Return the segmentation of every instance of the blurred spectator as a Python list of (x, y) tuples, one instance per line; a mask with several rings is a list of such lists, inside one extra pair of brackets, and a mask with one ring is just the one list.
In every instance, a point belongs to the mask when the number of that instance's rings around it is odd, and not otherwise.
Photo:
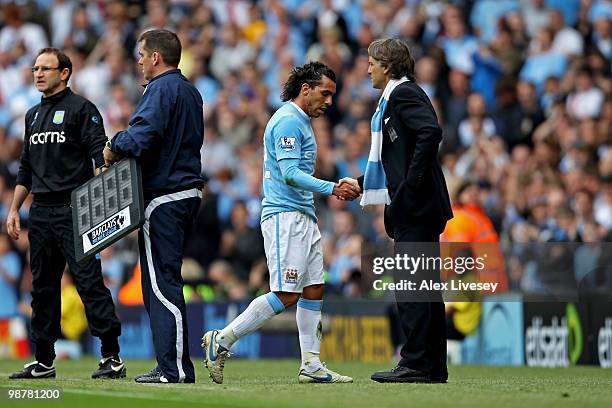
[(495, 35), (498, 19), (511, 12), (519, 10), (519, 4), (518, 0), (480, 0), (475, 2), (470, 15), (470, 24), (479, 35), (479, 36), (485, 43), (489, 43)]
[(549, 20), (549, 12), (544, 0), (523, 0), (524, 6), (523, 5), (522, 13), (528, 35), (532, 37), (536, 35), (540, 28), (548, 26)]
[[(597, 13), (593, 13), (593, 27), (592, 40), (599, 50), (608, 60), (612, 58), (612, 12), (608, 11), (605, 15), (602, 9), (602, 14)], [(603, 2), (599, 2), (599, 4), (603, 4)], [(612, 9), (610, 6), (608, 10)]]
[(22, 20), (22, 9), (14, 4), (9, 4), (4, 7), (4, 25), (0, 32), (0, 52), (5, 53), (12, 53), (21, 45), (25, 47), (26, 54), (23, 59), (27, 60), (34, 59), (39, 49), (47, 47), (49, 43), (43, 29), (40, 25)]
[(441, 39), (441, 44), (446, 56), (446, 61), (450, 68), (455, 69), (459, 69), (467, 73), (472, 73), (474, 70), (472, 59), (473, 54), (478, 50), (478, 42), (476, 38), (468, 33), (460, 9), (454, 6), (449, 5), (444, 11), (441, 19), (442, 21), (444, 35)]
[(321, 28), (319, 32), (319, 42), (314, 43), (307, 51), (306, 58), (309, 61), (322, 61), (337, 73), (341, 73), (352, 57), (350, 49), (346, 43), (342, 42), (342, 34), (339, 28), (332, 26), (333, 27)]
[(568, 95), (567, 104), (567, 110), (570, 115), (577, 119), (593, 118), (599, 116), (603, 102), (604, 96), (602, 91), (593, 84), (592, 71), (587, 65), (578, 69), (576, 76), (574, 90)]
[(355, 178), (362, 174), (365, 170), (368, 159), (367, 147), (357, 135), (351, 135), (344, 140), (344, 157), (337, 160), (338, 177), (341, 178), (348, 177)]
[(325, 260), (329, 267), (329, 275), (326, 279), (326, 285), (329, 289), (339, 291), (347, 284), (351, 281), (353, 270), (360, 267), (360, 253), (362, 238), (354, 232), (355, 218), (353, 214), (346, 210), (341, 210), (334, 214), (333, 223), (334, 235), (326, 238), (325, 246), (326, 250)]
[(247, 282), (252, 268), (257, 263), (264, 259), (263, 237), (259, 228), (251, 228), (248, 224), (248, 212), (244, 202), (239, 201), (234, 204), (232, 211), (230, 227), (224, 231), (221, 237), (221, 244), (219, 250), (219, 255), (227, 260), (231, 263), (234, 275), (242, 282)]
[(549, 27), (553, 30), (554, 36), (552, 47), (552, 51), (563, 55), (567, 57), (576, 56), (582, 54), (583, 50), (583, 39), (578, 31), (566, 25), (564, 20), (564, 16), (560, 10), (553, 9), (549, 13)]
[(430, 100), (434, 100), (438, 96), (437, 83), (439, 72), (438, 64), (435, 59), (430, 56), (425, 55), (416, 63), (415, 70), (415, 74), (418, 84), (426, 93)]
[(214, 261), (211, 265), (208, 272), (208, 279), (215, 284), (214, 285), (216, 293), (215, 296), (216, 299), (232, 300), (242, 300), (246, 298), (247, 294), (247, 288), (245, 283), (239, 279), (235, 274), (231, 264), (225, 261)]
[(517, 86), (514, 79), (509, 78), (498, 81), (495, 91), (497, 100), (497, 108), (493, 114), (493, 118), (495, 125), (496, 132), (504, 141), (510, 151), (517, 143), (525, 142), (520, 128), (516, 123), (521, 123), (522, 115), (521, 109), (517, 99)]
[(66, 39), (72, 28), (73, 13), (75, 9), (75, 5), (73, 1), (61, 0), (54, 0), (51, 8), (50, 21), (52, 37), (51, 38), (51, 43), (53, 47), (63, 47), (66, 43)]
[(445, 151), (448, 149), (453, 150), (458, 146), (458, 139), (457, 130), (462, 120), (467, 114), (467, 106), (468, 96), (470, 92), (469, 83), (469, 77), (463, 72), (459, 70), (450, 70), (448, 78), (450, 93), (443, 106), (445, 122), (445, 134), (443, 144)]
[(56, 46), (61, 46), (62, 43), (65, 47), (71, 48), (73, 47), (87, 57), (92, 52), (95, 47), (99, 37), (93, 26), (91, 25), (88, 13), (87, 8), (84, 4), (79, 4), (69, 15), (72, 19), (72, 26), (63, 24), (70, 29), (67, 33), (64, 41), (58, 41)]
[(487, 139), (493, 137), (496, 133), (496, 128), (492, 119), (487, 116), (486, 105), (484, 98), (479, 93), (471, 93), (467, 100), (467, 117), (459, 123), (458, 132), (458, 136), (460, 143), (463, 147), (469, 147), (479, 139)]
[(62, 360), (67, 359), (78, 359), (82, 357), (82, 347), (80, 341), (87, 328), (87, 320), (84, 306), (70, 275), (68, 268), (66, 268), (61, 279), (61, 316), (60, 321), (61, 333), (60, 337), (55, 344), (55, 351), (58, 359)]
[(239, 71), (243, 64), (252, 60), (255, 56), (253, 48), (242, 38), (237, 26), (230, 24), (225, 24), (221, 29), (219, 43), (215, 48), (213, 52), (210, 64), (210, 70), (217, 80), (222, 81), (231, 73)]
[[(131, 55), (135, 55), (136, 45), (136, 27), (130, 18), (128, 6), (125, 1), (117, 0), (110, 0), (106, 6), (105, 11), (106, 12), (105, 21), (106, 25), (102, 39), (103, 42), (99, 42), (98, 45), (102, 45), (106, 42), (123, 48), (125, 52)], [(107, 49), (114, 48), (112, 46)]]
[(519, 81), (516, 88), (520, 112), (519, 133), (518, 140), (512, 141), (507, 140), (509, 150), (512, 150), (513, 146), (517, 144), (525, 144), (529, 146), (533, 146), (532, 135), (535, 130), (545, 119), (544, 114), (538, 102), (537, 95), (535, 87), (532, 83), (524, 81)]
[(596, 221), (601, 225), (605, 227), (608, 231), (612, 231), (612, 175), (609, 175), (604, 179), (601, 191), (597, 196), (594, 203), (594, 216)]
[(190, 237), (187, 241), (185, 251), (185, 256), (194, 259), (204, 268), (208, 268), (211, 263), (215, 260), (218, 254), (221, 237), (221, 227), (218, 212), (218, 196), (210, 191), (206, 185), (203, 191), (203, 198), (200, 210), (194, 222), (194, 227)]
[(120, 290), (118, 294), (119, 303), (123, 305), (128, 306), (143, 305), (144, 303), (142, 293), (142, 273), (141, 269), (140, 264), (136, 264), (132, 272), (132, 276), (125, 284)]
[(16, 253), (12, 250), (10, 240), (8, 236), (5, 232), (0, 232), (0, 319), (9, 319), (18, 315), (17, 288), (21, 273), (21, 263)]
[(69, 340), (78, 341), (87, 329), (87, 321), (85, 313), (85, 308), (68, 271), (67, 268), (62, 277), (61, 284), (61, 332), (63, 337)]
[(220, 171), (227, 168), (233, 169), (233, 161), (234, 149), (224, 139), (219, 137), (215, 124), (209, 122), (205, 127), (204, 131), (205, 139), (202, 148), (202, 171), (204, 175), (210, 178), (215, 176)]
[(500, 26), (498, 29), (498, 35), (493, 40), (490, 47), (491, 52), (498, 62), (499, 62), (502, 73), (507, 76), (515, 77), (518, 73), (523, 63), (523, 50), (514, 41), (512, 32), (505, 21), (506, 20), (500, 20)]
[(562, 14), (564, 20), (568, 26), (575, 26), (580, 6), (581, 0), (546, 0), (547, 6), (551, 9), (559, 10)]
[(121, 262), (118, 257), (114, 256), (114, 246), (109, 246), (101, 252), (102, 274), (104, 281), (106, 287), (110, 290), (112, 298), (116, 305), (118, 301), (118, 295), (120, 288), (123, 283), (124, 273), (124, 266)]
[(551, 76), (562, 77), (567, 65), (567, 60), (563, 55), (556, 52), (552, 49), (554, 34), (552, 30), (548, 28), (543, 28), (538, 31), (537, 36), (531, 41), (529, 55), (520, 73), (520, 79), (533, 82), (540, 91), (543, 84), (546, 79)]
[[(469, 180), (459, 186), (453, 198), (452, 208), (454, 216), (447, 224), (440, 238), (442, 242), (453, 243), (448, 246), (450, 256), (462, 256), (464, 251), (474, 258), (481, 257), (486, 260), (484, 269), (472, 275), (471, 279), (483, 282), (497, 282), (499, 286), (496, 293), (501, 293), (507, 290), (508, 286), (501, 247), (496, 245), (500, 240), (491, 220), (484, 211), (482, 200), (482, 189), (477, 182)], [(476, 327), (472, 325), (469, 329), (465, 327), (460, 330), (465, 334), (469, 334)], [(446, 271), (452, 277), (457, 277), (454, 271)]]
[(599, 226), (595, 223), (590, 222), (583, 225), (582, 239), (584, 244), (577, 248), (574, 257), (574, 270), (576, 282), (583, 288), (586, 287), (593, 288), (598, 286), (597, 277), (597, 267), (599, 259), (601, 256), (602, 247), (596, 244), (601, 240)]

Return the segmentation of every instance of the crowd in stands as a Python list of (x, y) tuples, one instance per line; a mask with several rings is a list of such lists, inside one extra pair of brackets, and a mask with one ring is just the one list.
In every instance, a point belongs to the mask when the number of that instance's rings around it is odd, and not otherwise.
[[(33, 86), (30, 68), (39, 49), (48, 46), (63, 48), (72, 60), (74, 71), (69, 86), (95, 103), (102, 113), (108, 137), (125, 128), (146, 83), (136, 62), (136, 41), (142, 30), (165, 27), (178, 33), (183, 46), (180, 68), (204, 96), (205, 141), (202, 153), (203, 174), (207, 180), (203, 204), (187, 247), (184, 271), (187, 300), (242, 299), (267, 290), (267, 270), (260, 228), (263, 130), (272, 113), (281, 105), (280, 90), (292, 67), (320, 59), (337, 72), (338, 90), (334, 105), (325, 116), (312, 121), (318, 144), (316, 177), (334, 181), (363, 174), (370, 146), (370, 119), (380, 95), (368, 79), (367, 44), (379, 37), (397, 37), (407, 42), (416, 60), (416, 80), (432, 101), (445, 135), (439, 152), (450, 193), (455, 200), (465, 180), (476, 186), (474, 202), (502, 242), (539, 243), (551, 242), (590, 243), (610, 241), (612, 230), (612, 0), (154, 0), (140, 1), (0, 0), (0, 218), (3, 226), (13, 192), (23, 141), (24, 113), (42, 97)], [(358, 204), (320, 196), (316, 198), (319, 225), (322, 232), (328, 292), (350, 297), (367, 296), (360, 257), (362, 244), (386, 242), (382, 209), (362, 209)], [(30, 286), (27, 256), (27, 233), (15, 243), (0, 233), (0, 317), (19, 311), (27, 313)], [(139, 285), (136, 236), (130, 236), (102, 253), (104, 277), (117, 301), (123, 303), (121, 291)], [(530, 289), (540, 284), (527, 268), (508, 267), (509, 289)], [(589, 278), (592, 285), (612, 287), (612, 273), (605, 271)], [(21, 215), (27, 230), (27, 204)], [(6, 294), (12, 290), (19, 292), (14, 301)], [(584, 267), (576, 282), (590, 274)], [(124, 293), (125, 304), (137, 300)], [(584, 258), (597, 262), (597, 254)]]

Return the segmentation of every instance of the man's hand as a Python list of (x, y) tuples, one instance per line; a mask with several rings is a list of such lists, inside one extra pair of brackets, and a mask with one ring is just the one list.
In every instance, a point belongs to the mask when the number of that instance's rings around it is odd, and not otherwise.
[(114, 152), (107, 146), (106, 146), (103, 151), (103, 157), (105, 161), (105, 164), (109, 165), (122, 159), (123, 157), (119, 154), (115, 152)]
[(358, 182), (357, 179), (352, 178), (348, 177), (346, 177), (339, 180), (339, 183), (344, 183), (344, 182), (348, 183), (352, 185), (361, 193), (361, 187), (360, 187)]
[(6, 223), (8, 235), (14, 240), (19, 240), (19, 234), (21, 230), (20, 225), (20, 219), (18, 211), (12, 210), (8, 214)]
[(341, 200), (347, 200), (351, 201), (357, 198), (361, 193), (357, 180), (349, 178), (344, 178), (335, 184), (332, 194)]

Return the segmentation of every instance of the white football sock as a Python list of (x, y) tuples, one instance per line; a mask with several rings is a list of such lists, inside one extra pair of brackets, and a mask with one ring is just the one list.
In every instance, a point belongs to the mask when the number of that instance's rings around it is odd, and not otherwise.
[(217, 338), (218, 344), (229, 350), (234, 343), (240, 338), (257, 330), (275, 315), (280, 313), (284, 310), (284, 306), (278, 297), (272, 292), (258, 297), (251, 302), (245, 311), (238, 316), (227, 326), (220, 332)]
[(301, 368), (311, 373), (322, 367), (320, 359), (321, 329), (321, 312), (322, 300), (309, 300), (300, 298), (297, 305), (296, 317), (299, 333), (299, 339), (301, 351), (302, 363)]

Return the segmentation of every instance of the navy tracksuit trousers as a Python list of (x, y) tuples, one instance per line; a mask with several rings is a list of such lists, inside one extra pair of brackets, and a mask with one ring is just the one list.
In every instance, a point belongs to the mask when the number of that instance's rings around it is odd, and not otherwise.
[(195, 382), (194, 366), (189, 357), (186, 309), (183, 294), (183, 281), (181, 275), (182, 259), (186, 240), (200, 206), (201, 198), (201, 191), (195, 188), (153, 198), (146, 206), (145, 215), (145, 223), (139, 234), (140, 259), (142, 271), (142, 287), (144, 303), (149, 316), (158, 366), (166, 379), (170, 382)]

